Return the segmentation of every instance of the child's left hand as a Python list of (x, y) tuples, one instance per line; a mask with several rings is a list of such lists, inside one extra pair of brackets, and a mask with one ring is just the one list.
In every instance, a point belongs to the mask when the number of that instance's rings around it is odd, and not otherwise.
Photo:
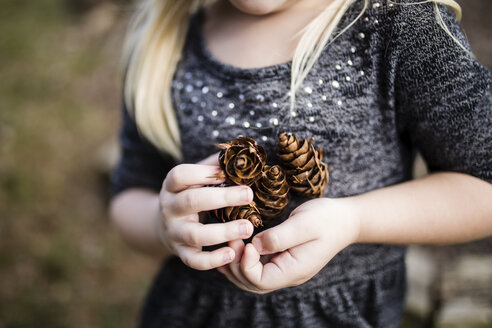
[(255, 236), (251, 244), (244, 245), (242, 240), (229, 241), (229, 246), (233, 248), (236, 254), (233, 262), (217, 269), (222, 273), (233, 283), (241, 289), (258, 294), (263, 294), (282, 288), (300, 285), (310, 279), (322, 269), (337, 253), (356, 241), (358, 237), (360, 224), (355, 214), (350, 198), (331, 199), (323, 198), (308, 201), (294, 210), (286, 221)]

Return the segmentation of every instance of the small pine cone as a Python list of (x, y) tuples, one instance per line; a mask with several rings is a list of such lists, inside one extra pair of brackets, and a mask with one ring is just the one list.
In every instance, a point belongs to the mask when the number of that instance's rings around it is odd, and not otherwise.
[(229, 143), (219, 144), (217, 146), (222, 149), (219, 155), (219, 163), (221, 168), (225, 173), (227, 178), (234, 183), (238, 185), (251, 185), (260, 178), (266, 161), (266, 152), (263, 147), (258, 145), (253, 139), (245, 137), (240, 137), (233, 140)]
[(262, 216), (266, 220), (270, 220), (280, 215), (283, 210), (289, 202), (289, 187), (284, 170), (279, 165), (270, 166), (266, 165), (262, 176), (254, 185), (255, 194), (257, 206)]
[(213, 215), (219, 220), (223, 222), (227, 222), (238, 219), (246, 219), (250, 221), (256, 228), (263, 225), (262, 219), (257, 207), (255, 205), (253, 201), (252, 203), (247, 205), (234, 207), (230, 207), (222, 208), (211, 211)]
[(279, 135), (278, 150), (278, 156), (287, 174), (290, 185), (292, 190), (305, 197), (314, 198), (321, 196), (329, 180), (329, 170), (327, 164), (322, 161), (323, 153), (321, 149), (316, 150), (312, 144), (314, 139), (313, 137), (309, 141), (306, 138), (301, 141), (293, 135), (287, 135), (285, 132)]

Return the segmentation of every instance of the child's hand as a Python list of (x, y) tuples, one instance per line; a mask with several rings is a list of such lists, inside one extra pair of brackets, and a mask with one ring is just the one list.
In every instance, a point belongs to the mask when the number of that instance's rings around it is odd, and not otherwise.
[(211, 187), (203, 187), (203, 185), (220, 184), (225, 179), (216, 179), (217, 174), (221, 172), (218, 165), (207, 165), (202, 164), (184, 164), (176, 166), (168, 173), (159, 196), (161, 219), (161, 240), (170, 251), (180, 257), (185, 264), (197, 270), (206, 270), (218, 267), (231, 262), (235, 256), (234, 250), (229, 247), (225, 247), (209, 252), (202, 251), (202, 247), (224, 243), (233, 240), (242, 239), (250, 237), (253, 231), (253, 226), (248, 220), (238, 220), (225, 223), (209, 224), (205, 225), (199, 222), (199, 212), (206, 211), (223, 207), (244, 205), (250, 203), (253, 198), (253, 191), (247, 186), (238, 186), (221, 188)]
[[(306, 202), (294, 210), (286, 221), (255, 236), (251, 244), (245, 245), (240, 239), (228, 243), (236, 251), (236, 258), (232, 263), (219, 268), (220, 272), (226, 275), (228, 279), (241, 289), (260, 294), (267, 293), (277, 289), (299, 285), (307, 281), (317, 273), (340, 251), (357, 240), (359, 232), (359, 222), (352, 213), (350, 199), (317, 199)], [(243, 254), (241, 259), (238, 254)]]

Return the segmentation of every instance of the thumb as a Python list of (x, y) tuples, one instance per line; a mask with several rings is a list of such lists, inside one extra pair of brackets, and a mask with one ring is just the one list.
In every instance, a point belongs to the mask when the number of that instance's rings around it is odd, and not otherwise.
[(232, 248), (235, 253), (235, 256), (231, 264), (236, 264), (240, 262), (243, 254), (244, 248), (245, 247), (244, 242), (240, 239), (236, 240), (233, 240), (228, 242), (228, 246)]
[(313, 240), (317, 238), (316, 226), (308, 223), (304, 214), (300, 213), (291, 217), (279, 225), (262, 232), (253, 238), (252, 243), (261, 255), (270, 254), (281, 252), (299, 245)]

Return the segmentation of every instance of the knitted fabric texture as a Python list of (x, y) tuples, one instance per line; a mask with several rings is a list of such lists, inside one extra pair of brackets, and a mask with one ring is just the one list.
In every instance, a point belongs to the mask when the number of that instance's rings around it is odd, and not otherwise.
[[(227, 142), (241, 135), (254, 138), (271, 154), (275, 154), (275, 143), (280, 132), (293, 132), (300, 138), (315, 137), (316, 147), (323, 148), (324, 158), (330, 169), (330, 182), (324, 192), (324, 197), (341, 197), (359, 194), (409, 180), (415, 151), (421, 152), (431, 171), (453, 171), (466, 173), (492, 182), (492, 122), (489, 72), (473, 58), (463, 51), (437, 24), (431, 4), (393, 5), (384, 1), (373, 1), (364, 16), (326, 48), (297, 93), (295, 112), (290, 111), (288, 97), (291, 63), (253, 69), (242, 69), (222, 63), (211, 55), (201, 33), (202, 13), (192, 18), (185, 48), (173, 82), (173, 100), (180, 126), (185, 162), (194, 163), (217, 151), (213, 144)], [(223, 327), (227, 326), (284, 327), (397, 327), (404, 301), (404, 247), (385, 245), (353, 245), (343, 250), (312, 279), (305, 284), (260, 296), (243, 292), (231, 284), (217, 271), (195, 272), (175, 259), (165, 266), (155, 281), (142, 315), (142, 327)], [(124, 110), (124, 124), (121, 132), (122, 158), (113, 175), (112, 195), (132, 187), (145, 187), (158, 191), (167, 172), (175, 163), (140, 137), (134, 123)], [(468, 43), (454, 17), (447, 8), (441, 7), (441, 12), (452, 34), (468, 47)], [(340, 29), (350, 23), (362, 9), (362, 1), (358, 1), (345, 15), (340, 24)], [(284, 212), (283, 219), (304, 200), (294, 197)], [(277, 164), (270, 155), (268, 165)]]

